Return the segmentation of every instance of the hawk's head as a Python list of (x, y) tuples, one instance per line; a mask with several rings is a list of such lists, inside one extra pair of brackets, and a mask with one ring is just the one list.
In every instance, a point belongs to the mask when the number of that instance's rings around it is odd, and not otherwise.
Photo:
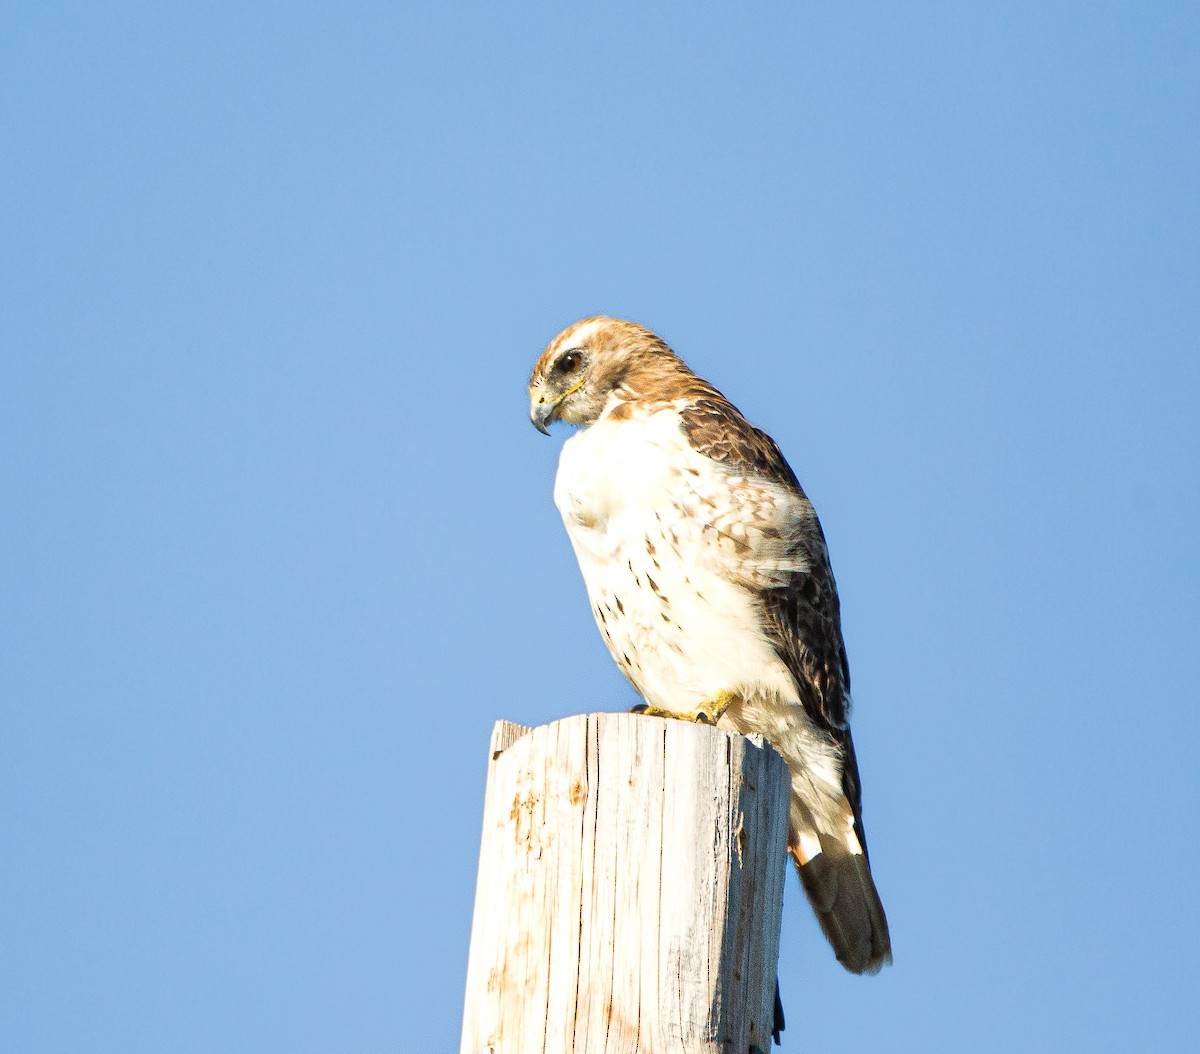
[(549, 424), (557, 420), (585, 427), (599, 418), (612, 394), (619, 389), (626, 389), (630, 395), (645, 395), (652, 380), (687, 369), (667, 345), (651, 331), (635, 323), (597, 315), (570, 325), (550, 343), (535, 365), (529, 384), (532, 423), (543, 433), (547, 433)]

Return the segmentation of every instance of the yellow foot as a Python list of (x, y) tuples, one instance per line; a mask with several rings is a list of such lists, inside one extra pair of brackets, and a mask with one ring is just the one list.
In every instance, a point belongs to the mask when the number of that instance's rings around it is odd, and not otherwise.
[(722, 690), (708, 700), (697, 712), (695, 720), (715, 725), (727, 710), (739, 697), (733, 692), (728, 690)]
[(723, 690), (708, 700), (695, 711), (687, 712), (669, 711), (644, 702), (632, 708), (631, 712), (649, 716), (714, 725), (737, 698), (736, 694), (729, 691)]

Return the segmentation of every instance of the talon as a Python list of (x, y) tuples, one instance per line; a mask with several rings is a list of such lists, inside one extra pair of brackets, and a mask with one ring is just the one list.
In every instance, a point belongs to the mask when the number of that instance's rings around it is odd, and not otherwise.
[(711, 726), (715, 726), (727, 709), (738, 698), (735, 693), (723, 690), (717, 693), (701, 707), (694, 711), (677, 712), (663, 709), (654, 705), (643, 702), (632, 707), (629, 712), (641, 715), (687, 721)]
[(632, 708), (630, 712), (646, 716), (657, 717), (666, 719), (683, 720), (691, 720), (693, 715), (685, 713), (679, 713), (660, 708), (651, 704), (641, 703)]
[(707, 700), (706, 705), (697, 710), (694, 719), (698, 725), (715, 725), (737, 697), (730, 691), (719, 691), (711, 699)]

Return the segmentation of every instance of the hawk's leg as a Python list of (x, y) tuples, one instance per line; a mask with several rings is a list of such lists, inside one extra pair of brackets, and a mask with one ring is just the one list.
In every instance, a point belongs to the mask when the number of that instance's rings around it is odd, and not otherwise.
[(697, 710), (690, 712), (679, 712), (666, 710), (647, 703), (641, 703), (632, 708), (630, 712), (644, 715), (714, 725), (737, 698), (736, 694), (727, 690), (722, 690), (702, 704)]

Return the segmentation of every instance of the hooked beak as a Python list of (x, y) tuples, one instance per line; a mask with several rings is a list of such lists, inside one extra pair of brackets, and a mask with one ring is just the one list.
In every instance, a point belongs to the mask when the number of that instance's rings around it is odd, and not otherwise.
[(549, 435), (548, 425), (556, 419), (559, 403), (547, 401), (545, 394), (540, 393), (531, 397), (530, 419), (534, 426), (544, 435)]

